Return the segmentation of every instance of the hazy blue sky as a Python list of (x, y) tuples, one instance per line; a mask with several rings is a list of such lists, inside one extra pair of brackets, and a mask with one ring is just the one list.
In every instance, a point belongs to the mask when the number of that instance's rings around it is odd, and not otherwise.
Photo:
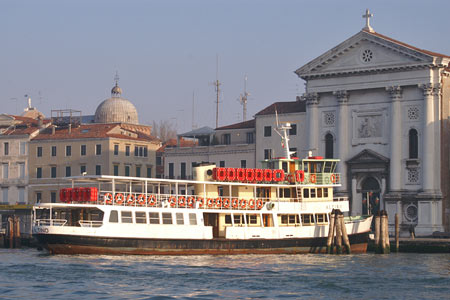
[(370, 1), (363, 0), (355, 1), (262, 1), (251, 0), (205, 1), (113, 1), (109, 0), (41, 1), (0, 0), (0, 59), (1, 113), (20, 114), (26, 105), (25, 93), (31, 95), (34, 105), (48, 117), (51, 109), (71, 108), (81, 110), (85, 115), (93, 114), (99, 103), (109, 97), (114, 81), (115, 71), (119, 72), (123, 96), (133, 102), (138, 110), (140, 122), (150, 124), (154, 120), (169, 119), (178, 126), (179, 133), (191, 130), (192, 94), (195, 90), (195, 123), (199, 126), (215, 126), (215, 93), (212, 84), (216, 77), (216, 55), (219, 55), (219, 79), (222, 83), (219, 126), (242, 121), (242, 108), (237, 100), (244, 87), (244, 75), (248, 76), (247, 90), (251, 93), (248, 104), (248, 118), (274, 101), (291, 101), (304, 92), (304, 82), (292, 72), (364, 28), (363, 15), (367, 7), (375, 14), (370, 23), (375, 31), (420, 48), (450, 55), (450, 0)]

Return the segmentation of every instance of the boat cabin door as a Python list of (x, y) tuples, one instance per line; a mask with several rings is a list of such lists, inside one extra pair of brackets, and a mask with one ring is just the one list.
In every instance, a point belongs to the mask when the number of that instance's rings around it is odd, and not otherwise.
[(213, 228), (213, 238), (215, 238), (219, 237), (219, 218), (217, 213), (204, 213), (203, 215), (204, 221), (204, 225), (207, 226), (212, 226)]

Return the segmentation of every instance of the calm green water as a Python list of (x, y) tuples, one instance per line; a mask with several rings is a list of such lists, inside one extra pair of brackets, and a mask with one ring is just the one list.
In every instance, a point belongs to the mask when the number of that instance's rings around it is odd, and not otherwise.
[(71, 256), (60, 255), (54, 256), (32, 249), (0, 249), (0, 299), (201, 299), (450, 299), (450, 254), (401, 254), (379, 255), (370, 254), (360, 255), (250, 255), (228, 256), (100, 256), (77, 255)]

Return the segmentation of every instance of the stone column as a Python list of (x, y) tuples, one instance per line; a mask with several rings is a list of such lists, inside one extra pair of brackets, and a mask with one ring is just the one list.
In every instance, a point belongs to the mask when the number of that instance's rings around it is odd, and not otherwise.
[(308, 147), (313, 153), (313, 155), (319, 155), (319, 147), (318, 143), (319, 137), (319, 123), (318, 125), (319, 119), (318, 113), (319, 95), (316, 93), (306, 93), (301, 97), (307, 101), (307, 116), (309, 127), (309, 142)]
[(386, 179), (383, 175), (382, 177), (381, 180), (381, 184), (380, 201), (380, 209), (383, 210), (385, 209), (384, 196), (384, 195), (386, 192)]
[(401, 127), (402, 123), (401, 112), (401, 105), (400, 100), (402, 97), (402, 91), (401, 87), (397, 86), (391, 86), (386, 88), (386, 90), (389, 94), (392, 100), (391, 105), (391, 117), (390, 115), (391, 123), (390, 148), (390, 191), (399, 191), (401, 188), (401, 180), (402, 142), (402, 132)]
[(360, 215), (362, 212), (362, 205), (361, 201), (357, 196), (357, 181), (356, 177), (353, 177), (351, 183), (352, 183), (351, 187), (352, 191), (351, 196), (352, 203), (351, 208), (351, 215), (353, 216)]
[(341, 160), (338, 166), (338, 171), (341, 177), (341, 187), (337, 189), (344, 192), (347, 188), (347, 167), (345, 163), (348, 158), (348, 150), (351, 144), (349, 140), (348, 131), (348, 124), (349, 120), (348, 113), (348, 92), (344, 90), (332, 92), (336, 97), (338, 101), (339, 108), (338, 117), (338, 134), (336, 139), (338, 148), (338, 153), (336, 157)]
[(422, 158), (423, 171), (422, 175), (423, 181), (422, 180), (424, 192), (431, 192), (434, 188), (433, 189), (434, 181), (434, 175), (439, 173), (435, 168), (434, 163), (435, 147), (437, 147), (435, 137), (435, 124), (434, 101), (434, 94), (436, 94), (436, 86), (430, 83), (419, 85), (419, 88), (423, 90), (424, 98), (424, 106), (423, 137), (423, 154), (418, 156)]

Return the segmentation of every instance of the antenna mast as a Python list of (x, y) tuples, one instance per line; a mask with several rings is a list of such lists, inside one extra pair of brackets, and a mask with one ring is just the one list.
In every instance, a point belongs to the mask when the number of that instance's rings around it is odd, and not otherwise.
[(216, 59), (216, 81), (214, 82), (216, 94), (216, 128), (218, 127), (219, 111), (219, 103), (220, 91), (220, 87), (221, 83), (219, 81), (218, 76), (219, 70), (218, 72), (219, 64), (219, 59), (217, 54)]
[(197, 127), (195, 123), (195, 91), (193, 91), (192, 98), (192, 130), (193, 130)]
[(289, 146), (289, 131), (291, 128), (291, 124), (288, 122), (280, 122), (279, 123), (277, 110), (275, 110), (276, 118), (276, 128), (274, 129), (276, 133), (280, 136), (282, 140), (281, 144), (284, 149), (286, 158), (290, 160), (292, 153), (293, 155), (294, 151), (290, 151)]
[(249, 94), (246, 89), (247, 83), (247, 75), (245, 75), (244, 88), (244, 94), (241, 94), (238, 100), (243, 107), (243, 121), (246, 121), (247, 109), (247, 102)]

